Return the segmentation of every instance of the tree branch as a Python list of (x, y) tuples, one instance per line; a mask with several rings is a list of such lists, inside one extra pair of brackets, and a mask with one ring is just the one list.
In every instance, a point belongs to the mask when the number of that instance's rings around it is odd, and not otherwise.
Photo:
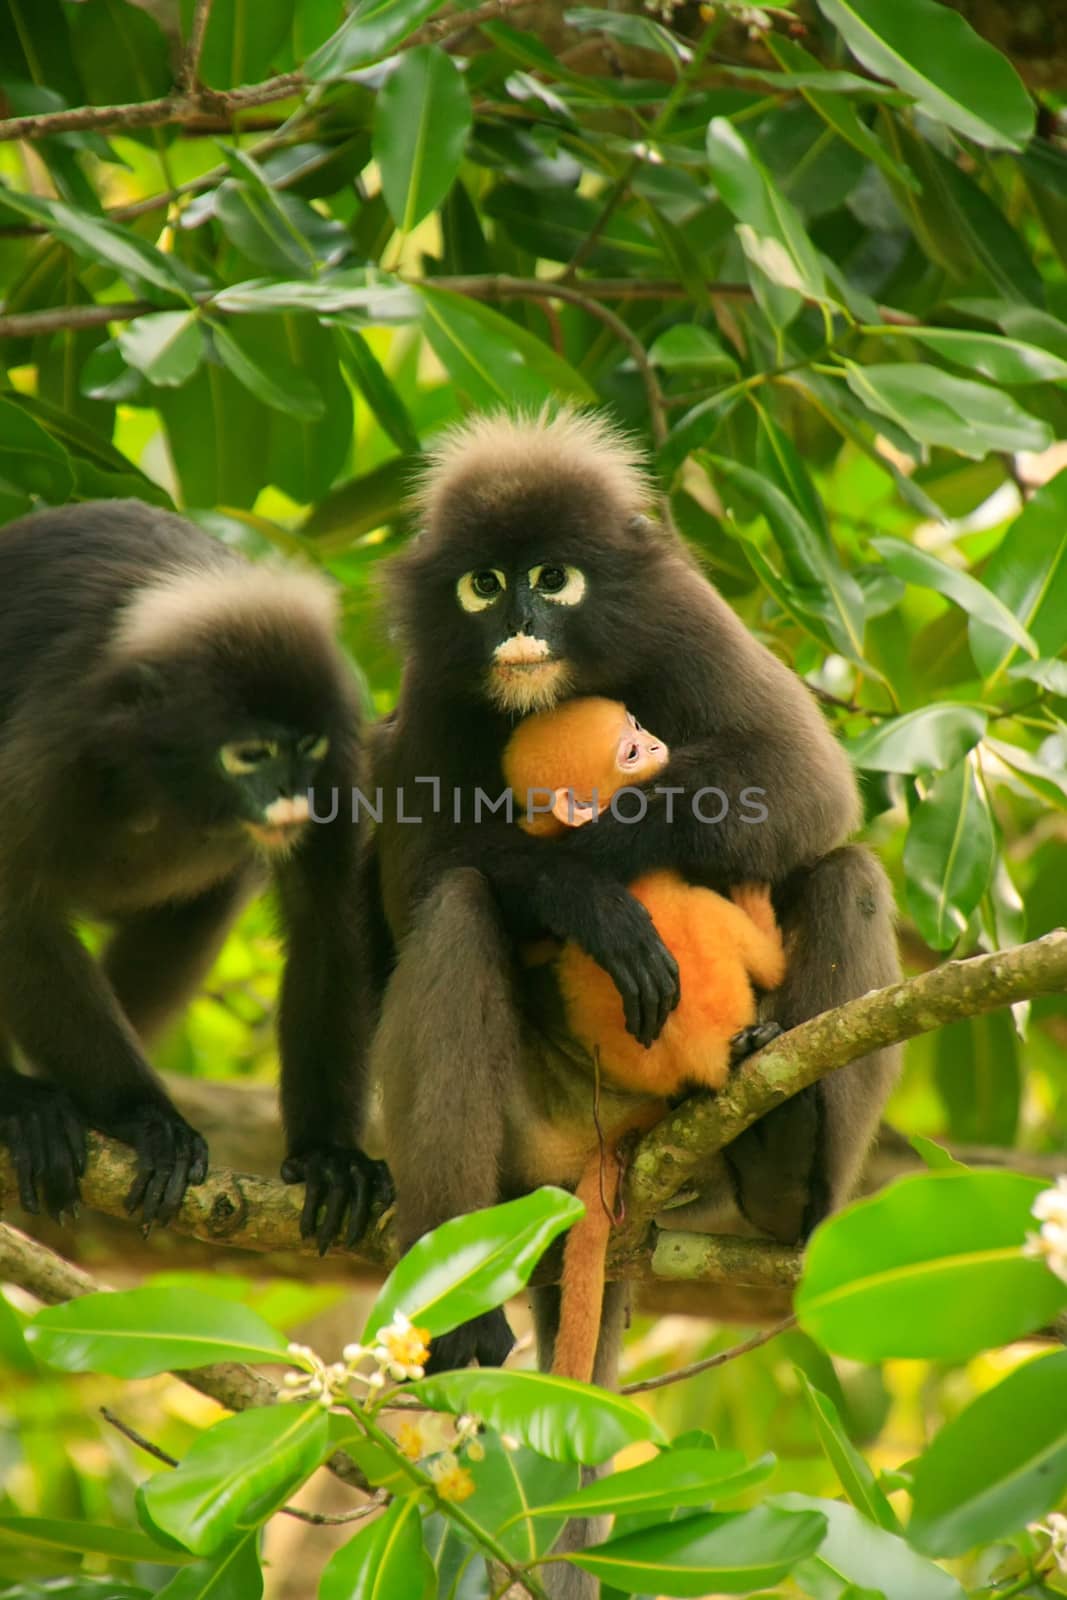
[(188, 44), (182, 61), (179, 80), (180, 89), (187, 95), (195, 94), (200, 84), (199, 70), (201, 57), (213, 0), (195, 0)]

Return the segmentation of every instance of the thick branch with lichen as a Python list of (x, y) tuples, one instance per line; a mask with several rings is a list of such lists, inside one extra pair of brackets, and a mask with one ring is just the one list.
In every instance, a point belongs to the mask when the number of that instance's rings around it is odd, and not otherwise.
[[(613, 1248), (613, 1272), (640, 1282), (686, 1281), (786, 1288), (796, 1279), (798, 1254), (764, 1241), (713, 1238), (671, 1231), (652, 1239), (651, 1218), (698, 1176), (705, 1162), (758, 1117), (826, 1074), (876, 1049), (957, 1020), (1030, 998), (1067, 990), (1067, 932), (1059, 931), (1011, 950), (945, 964), (925, 974), (862, 997), (797, 1027), (745, 1064), (716, 1097), (693, 1097), (644, 1137), (630, 1168), (626, 1226), (618, 1231)], [(213, 1168), (204, 1184), (189, 1190), (172, 1230), (208, 1243), (276, 1254), (311, 1255), (313, 1246), (299, 1238), (302, 1189), (239, 1172)], [(125, 1217), (124, 1200), (134, 1176), (136, 1161), (127, 1148), (94, 1134), (83, 1189), (84, 1205), (112, 1216)], [(382, 1270), (397, 1258), (389, 1211), (376, 1211), (357, 1252), (333, 1251), (336, 1256)], [(0, 1150), (0, 1208), (17, 1202), (17, 1185), (9, 1158)]]

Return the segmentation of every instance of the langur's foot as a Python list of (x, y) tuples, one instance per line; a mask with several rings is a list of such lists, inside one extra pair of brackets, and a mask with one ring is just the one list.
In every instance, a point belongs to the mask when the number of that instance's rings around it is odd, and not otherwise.
[(763, 1048), (783, 1033), (783, 1029), (777, 1021), (765, 1021), (753, 1024), (741, 1030), (731, 1038), (729, 1064), (731, 1070), (735, 1068), (750, 1056)]
[[(305, 1183), (306, 1191), (300, 1226), (301, 1238), (315, 1238), (319, 1255), (324, 1255), (332, 1243), (341, 1242), (350, 1249), (356, 1246), (366, 1229), (373, 1205), (388, 1205), (394, 1196), (392, 1181), (385, 1163), (368, 1157), (359, 1147), (325, 1144), (289, 1156), (282, 1165), (281, 1176), (286, 1183)], [(341, 1238), (346, 1211), (349, 1220)]]
[(8, 1148), (15, 1171), (21, 1207), (30, 1214), (39, 1215), (42, 1197), (46, 1211), (57, 1221), (62, 1221), (65, 1213), (77, 1217), (80, 1179), (86, 1168), (86, 1124), (66, 1094), (51, 1084), (6, 1072), (0, 1082), (0, 1143)]
[(480, 1366), (501, 1367), (516, 1342), (502, 1309), (498, 1308), (483, 1314), (432, 1340), (429, 1358), (425, 1368), (427, 1375), (466, 1367), (476, 1360)]
[(130, 1215), (140, 1210), (146, 1235), (156, 1222), (166, 1225), (175, 1217), (181, 1206), (188, 1186), (202, 1184), (208, 1171), (208, 1149), (205, 1141), (172, 1106), (150, 1103), (141, 1105), (132, 1114), (101, 1127), (102, 1131), (131, 1146), (137, 1155), (137, 1173), (123, 1204)]

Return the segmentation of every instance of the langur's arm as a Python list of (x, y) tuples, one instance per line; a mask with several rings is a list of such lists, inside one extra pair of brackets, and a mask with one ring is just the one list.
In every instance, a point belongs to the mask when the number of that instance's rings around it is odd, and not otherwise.
[(0, 905), (0, 1012), (13, 1039), (29, 1060), (65, 1092), (89, 1125), (132, 1146), (138, 1154), (138, 1175), (125, 1202), (130, 1211), (142, 1207), (145, 1223), (168, 1221), (178, 1211), (187, 1184), (202, 1182), (207, 1170), (207, 1146), (177, 1111), (145, 1059), (136, 1038), (104, 976), (75, 935), (55, 914), (50, 914), (28, 897)]

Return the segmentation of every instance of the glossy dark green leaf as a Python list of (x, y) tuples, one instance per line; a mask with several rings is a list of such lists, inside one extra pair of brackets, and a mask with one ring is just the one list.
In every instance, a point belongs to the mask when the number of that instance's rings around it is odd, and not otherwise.
[(649, 350), (649, 359), (665, 371), (695, 377), (698, 373), (704, 376), (713, 375), (719, 378), (736, 375), (738, 370), (737, 361), (707, 329), (698, 324), (676, 323), (658, 336)]
[[(544, 193), (513, 183), (503, 183), (490, 192), (483, 205), (488, 216), (498, 221), (517, 245), (535, 255), (567, 263), (588, 238), (594, 226), (599, 227), (600, 208), (589, 197), (557, 188)], [(662, 271), (662, 253), (651, 232), (628, 216), (615, 215), (600, 230), (587, 258), (590, 265), (610, 271), (642, 269), (649, 272)]]
[(1048, 804), (1059, 810), (1067, 810), (1067, 773), (1061, 765), (1053, 766), (1019, 745), (1003, 740), (988, 738), (985, 745), (990, 754), (1004, 763), (1018, 782)]
[(423, 1542), (420, 1506), (414, 1498), (393, 1501), (381, 1516), (362, 1529), (333, 1555), (324, 1569), (319, 1590), (319, 1600), (400, 1600), (422, 1600), (432, 1582), (433, 1570)]
[(198, 313), (194, 311), (155, 312), (130, 322), (118, 337), (117, 344), (123, 358), (152, 384), (159, 386), (179, 386), (190, 379), (201, 362), (204, 349), (204, 337)]
[(1049, 426), (1021, 408), (1006, 394), (989, 386), (957, 378), (932, 367), (909, 363), (860, 365), (846, 360), (844, 364), (848, 386), (870, 408), (892, 419), (916, 439), (930, 445), (940, 445), (977, 459), (992, 451), (1041, 451), (1052, 441)]
[(561, 357), (528, 330), (481, 302), (424, 284), (419, 287), (423, 303), (421, 325), (428, 342), (460, 390), (481, 406), (537, 406), (561, 393), (586, 401), (595, 398), (585, 379)]
[(24, 1329), (27, 1318), (14, 1307), (4, 1294), (0, 1291), (0, 1368), (6, 1372), (29, 1376), (37, 1374), (39, 1369), (26, 1343)]
[(747, 1594), (760, 1585), (778, 1582), (818, 1548), (826, 1532), (826, 1519), (818, 1512), (791, 1513), (765, 1504), (745, 1513), (697, 1515), (624, 1535), (569, 1558), (576, 1565), (626, 1593), (649, 1592), (664, 1596), (699, 1597), (714, 1594)]
[(484, 1455), (477, 1463), (469, 1463), (476, 1489), (463, 1506), (478, 1525), (487, 1529), (518, 1562), (530, 1562), (549, 1551), (566, 1521), (566, 1512), (552, 1509), (553, 1502), (565, 1500), (579, 1486), (581, 1469), (576, 1462), (553, 1461), (512, 1440), (506, 1445), (491, 1431), (479, 1438)]
[(325, 414), (325, 399), (312, 380), (294, 366), (275, 360), (268, 365), (259, 359), (238, 325), (231, 327), (216, 325), (212, 329), (215, 348), (228, 369), (255, 397), (271, 408), (301, 421), (315, 421)]
[(251, 1529), (209, 1559), (196, 1562), (177, 1573), (165, 1587), (157, 1592), (156, 1600), (259, 1600), (263, 1592), (263, 1575), (258, 1552), (258, 1529)]
[(364, 336), (357, 330), (340, 327), (337, 333), (337, 349), (342, 364), (378, 422), (399, 449), (406, 454), (417, 454), (421, 448), (418, 435), (404, 401), (395, 385), (381, 365)]
[(691, 57), (692, 51), (666, 27), (649, 17), (612, 12), (601, 7), (579, 6), (567, 9), (565, 16), (566, 24), (580, 32), (592, 32), (614, 38), (636, 49), (641, 49), (663, 54), (676, 63), (686, 61)]
[(948, 950), (956, 943), (989, 886), (996, 853), (994, 830), (988, 799), (971, 761), (965, 758), (939, 776), (911, 817), (903, 858), (908, 905), (922, 936), (933, 949)]
[(832, 1399), (815, 1387), (801, 1369), (797, 1367), (796, 1374), (811, 1409), (818, 1439), (850, 1503), (869, 1520), (892, 1533), (899, 1534), (902, 1530), (895, 1512), (876, 1481), (873, 1471), (846, 1433), (837, 1408)]
[(473, 119), (470, 98), (463, 75), (449, 56), (436, 46), (424, 45), (404, 53), (379, 93), (375, 115), (373, 152), (380, 169), (383, 191), (392, 217), (400, 229), (407, 232), (442, 202), (459, 170)]
[(829, 1351), (866, 1362), (899, 1357), (959, 1360), (1044, 1326), (1067, 1302), (1067, 1287), (1041, 1261), (1023, 1256), (1022, 1243), (1034, 1224), (1029, 1209), (1045, 1183), (1016, 1173), (943, 1171), (901, 1178), (872, 1198), (855, 1203), (817, 1229), (808, 1248), (804, 1276), (795, 1301), (801, 1326)]
[(944, 1425), (915, 1465), (913, 1511), (907, 1535), (913, 1546), (932, 1556), (952, 1556), (1016, 1533), (1058, 1505), (1067, 1490), (1067, 1350), (1025, 1363)]
[(310, 1476), (329, 1450), (327, 1416), (321, 1405), (314, 1404), (256, 1407), (226, 1418), (199, 1435), (176, 1469), (159, 1472), (141, 1487), (142, 1504), (152, 1525), (198, 1555), (212, 1555), (239, 1532), (264, 1521)]
[(320, 216), (308, 203), (293, 195), (272, 193), (266, 184), (257, 185), (236, 179), (227, 179), (218, 189), (214, 211), (227, 237), (256, 267), (286, 279), (294, 274), (312, 275), (320, 263), (340, 259), (351, 246), (345, 228)]
[(806, 1511), (820, 1514), (826, 1519), (827, 1533), (819, 1552), (798, 1571), (797, 1580), (807, 1593), (859, 1600), (870, 1592), (889, 1600), (965, 1600), (965, 1591), (954, 1577), (911, 1549), (904, 1539), (871, 1522), (851, 1505), (797, 1493), (786, 1493), (773, 1497), (772, 1506), (785, 1508), (796, 1514)]
[(415, 1242), (384, 1283), (361, 1336), (365, 1344), (399, 1311), (437, 1336), (499, 1305), (523, 1288), (550, 1242), (584, 1214), (582, 1203), (561, 1188), (543, 1187), (519, 1199), (452, 1219)]
[(986, 714), (975, 707), (946, 702), (933, 703), (897, 717), (888, 718), (867, 732), (847, 742), (846, 747), (853, 764), (864, 770), (909, 773), (939, 771), (955, 765), (983, 738), (987, 723)]
[(276, 282), (252, 280), (225, 288), (215, 295), (212, 304), (227, 312), (254, 313), (307, 311), (326, 316), (334, 316), (363, 325), (399, 323), (416, 319), (420, 304), (415, 292), (387, 273), (359, 268), (332, 272), (312, 282)]
[(655, 1421), (628, 1398), (570, 1380), (528, 1371), (473, 1368), (425, 1378), (408, 1386), (407, 1391), (435, 1410), (476, 1415), (498, 1431), (512, 1435), (552, 1460), (599, 1464), (627, 1444), (648, 1440), (665, 1442)]
[[(269, 75), (274, 59), (291, 32), (297, 0), (212, 0), (201, 62), (201, 79), (210, 87), (223, 90), (241, 85), (257, 83)], [(181, 0), (182, 35), (188, 38), (195, 0)]]
[(78, 1521), (41, 1517), (0, 1514), (0, 1569), (9, 1548), (47, 1553), (64, 1551), (105, 1556), (110, 1561), (135, 1563), (154, 1562), (166, 1565), (185, 1565), (190, 1559), (184, 1552), (162, 1547), (159, 1543), (137, 1529), (121, 1528)]
[(1034, 134), (1034, 106), (1012, 65), (995, 47), (979, 36), (959, 14), (931, 0), (816, 0), (820, 11), (839, 31), (851, 51), (868, 71), (910, 93), (926, 115), (987, 147), (1021, 149)]
[(938, 1030), (930, 1040), (936, 1089), (947, 1113), (946, 1136), (965, 1145), (998, 1145), (1010, 1148), (1014, 1144), (1018, 1128), (1022, 1090), (1018, 1043), (1010, 1012), (999, 1011), (960, 1020)]
[(824, 303), (830, 299), (819, 257), (793, 204), (787, 199), (732, 124), (726, 118), (713, 118), (708, 127), (707, 154), (712, 176), (724, 204), (739, 222), (738, 235), (747, 253), (757, 254), (760, 267), (774, 282)]
[(978, 373), (994, 382), (1010, 385), (1060, 381), (1067, 379), (1067, 362), (1051, 352), (1035, 345), (970, 329), (885, 326), (864, 327), (863, 332), (881, 337), (904, 336), (919, 343), (959, 366)]
[(912, 544), (890, 537), (875, 537), (870, 541), (892, 572), (903, 581), (933, 589), (958, 605), (971, 616), (986, 624), (1034, 657), (1038, 655), (1038, 647), (1014, 614), (990, 589), (968, 574), (949, 566)]
[(70, 459), (66, 451), (23, 407), (6, 398), (0, 398), (0, 476), (16, 486), (51, 503), (60, 504), (68, 498), (74, 486), (74, 476)]
[[(1039, 488), (1005, 535), (983, 571), (983, 583), (1014, 614), (1036, 642), (1041, 656), (1054, 658), (1061, 655), (1067, 643), (1067, 469), (1063, 470)], [(972, 654), (987, 683), (998, 679), (1015, 657), (1015, 649), (1003, 636), (975, 618), (969, 628)]]
[(130, 1378), (224, 1361), (274, 1361), (285, 1357), (287, 1339), (243, 1305), (175, 1287), (92, 1294), (41, 1310), (27, 1329), (27, 1339), (36, 1355), (50, 1365), (66, 1371), (93, 1371)]
[(534, 1507), (532, 1515), (578, 1515), (621, 1514), (669, 1511), (675, 1508), (703, 1507), (731, 1498), (767, 1478), (777, 1465), (771, 1454), (749, 1464), (740, 1451), (728, 1450), (675, 1448), (665, 1450), (646, 1463), (594, 1481), (568, 1495)]
[(94, 4), (69, 9), (69, 21), (77, 63), (91, 103), (103, 106), (150, 99), (167, 94), (173, 81), (166, 38), (155, 17), (126, 0), (100, 0)]
[(0, 208), (6, 206), (35, 223), (42, 223), (54, 236), (81, 256), (109, 266), (136, 291), (145, 284), (187, 300), (185, 281), (169, 258), (126, 228), (57, 200), (48, 200), (15, 192), (0, 185)]
[(443, 0), (358, 0), (342, 25), (304, 64), (308, 77), (313, 80), (326, 80), (378, 60), (387, 55), (441, 7)]

